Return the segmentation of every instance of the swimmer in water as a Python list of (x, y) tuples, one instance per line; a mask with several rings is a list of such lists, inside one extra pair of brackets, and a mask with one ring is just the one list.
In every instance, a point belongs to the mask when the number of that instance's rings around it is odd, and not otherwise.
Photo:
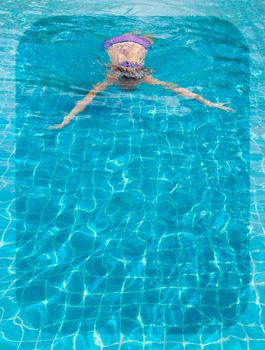
[(175, 84), (170, 82), (164, 82), (153, 77), (150, 70), (144, 66), (145, 57), (149, 48), (153, 43), (153, 39), (156, 35), (135, 35), (136, 32), (131, 32), (105, 40), (104, 44), (104, 48), (107, 52), (110, 58), (111, 62), (109, 65), (110, 71), (106, 76), (105, 80), (94, 85), (85, 97), (80, 101), (76, 105), (64, 119), (62, 123), (47, 127), (50, 129), (59, 129), (70, 123), (77, 113), (83, 111), (86, 107), (94, 98), (98, 93), (104, 90), (111, 85), (118, 85), (124, 90), (130, 91), (136, 88), (139, 83), (144, 83), (154, 85), (159, 85), (166, 89), (171, 90), (177, 94), (190, 98), (195, 99), (209, 107), (217, 108), (234, 113), (234, 110), (226, 105), (230, 102), (220, 103), (214, 103), (197, 94), (192, 92), (185, 88), (179, 87)]

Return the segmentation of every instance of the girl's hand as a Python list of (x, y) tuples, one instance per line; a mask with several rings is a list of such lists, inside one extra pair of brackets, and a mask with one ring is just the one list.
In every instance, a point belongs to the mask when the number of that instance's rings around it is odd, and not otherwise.
[(214, 103), (210, 102), (209, 104), (206, 104), (210, 107), (218, 108), (229, 112), (235, 112), (235, 110), (229, 107), (225, 106), (225, 105), (230, 103), (231, 102), (219, 103)]
[(60, 129), (64, 127), (66, 125), (63, 123), (59, 124), (57, 124), (47, 127), (47, 129)]
[(60, 129), (64, 127), (66, 125), (70, 123), (70, 118), (71, 117), (67, 116), (62, 123), (53, 125), (54, 126), (49, 126), (48, 129)]

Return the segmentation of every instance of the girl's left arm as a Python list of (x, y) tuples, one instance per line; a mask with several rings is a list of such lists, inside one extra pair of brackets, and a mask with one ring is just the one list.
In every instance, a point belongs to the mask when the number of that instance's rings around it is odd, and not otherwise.
[(185, 88), (179, 87), (173, 83), (160, 81), (160, 80), (148, 75), (142, 79), (142, 82), (153, 85), (159, 85), (166, 89), (170, 89), (176, 93), (186, 97), (189, 97), (195, 99), (200, 102), (210, 107), (218, 108), (227, 111), (232, 112), (236, 112), (231, 108), (224, 105), (231, 103), (230, 102), (220, 103), (214, 103), (208, 100), (197, 94), (192, 92), (189, 90)]

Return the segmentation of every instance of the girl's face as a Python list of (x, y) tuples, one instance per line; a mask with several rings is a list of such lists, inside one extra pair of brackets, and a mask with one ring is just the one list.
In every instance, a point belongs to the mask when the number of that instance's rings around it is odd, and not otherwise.
[(138, 85), (138, 80), (134, 78), (121, 77), (120, 79), (119, 77), (118, 83), (120, 87), (123, 91), (132, 91), (136, 89)]

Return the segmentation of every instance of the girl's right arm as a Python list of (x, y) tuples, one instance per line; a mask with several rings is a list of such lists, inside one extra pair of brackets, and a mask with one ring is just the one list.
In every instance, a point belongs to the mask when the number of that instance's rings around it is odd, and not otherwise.
[(77, 113), (79, 113), (85, 109), (86, 107), (93, 99), (98, 93), (104, 90), (109, 86), (113, 84), (116, 79), (115, 75), (108, 75), (104, 81), (99, 83), (95, 84), (89, 92), (85, 97), (85, 98), (78, 102), (74, 108), (71, 111), (64, 119), (62, 123), (53, 125), (48, 127), (48, 129), (57, 129), (62, 128), (66, 125), (70, 123), (71, 119), (73, 119)]

